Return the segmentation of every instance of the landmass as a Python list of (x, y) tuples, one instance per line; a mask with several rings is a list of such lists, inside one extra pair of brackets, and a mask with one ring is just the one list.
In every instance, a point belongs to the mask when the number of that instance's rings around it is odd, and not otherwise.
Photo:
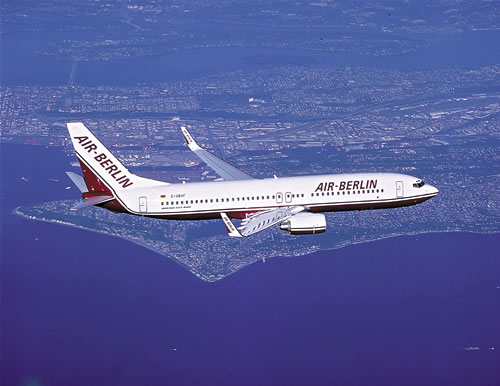
[[(328, 229), (324, 235), (296, 238), (274, 229), (241, 241), (228, 238), (221, 222), (175, 222), (112, 214), (96, 207), (71, 213), (71, 200), (19, 206), (13, 213), (37, 220), (56, 222), (125, 238), (172, 258), (205, 281), (216, 281), (258, 260), (279, 256), (295, 256), (403, 234), (456, 231), (485, 233), (500, 232), (500, 69), (498, 52), (499, 20), (495, 2), (438, 3), (431, 1), (386, 5), (375, 2), (318, 2), (268, 5), (264, 0), (245, 5), (229, 0), (208, 7), (205, 1), (165, 4), (142, 1), (110, 3), (98, 0), (85, 5), (61, 1), (56, 7), (29, 0), (21, 4), (2, 4), (2, 82), (0, 88), (0, 142), (55, 147), (67, 154), (68, 169), (79, 170), (64, 123), (82, 120), (133, 173), (171, 183), (215, 180), (217, 176), (186, 149), (179, 127), (185, 124), (201, 145), (256, 178), (352, 172), (398, 172), (422, 178), (440, 190), (439, 196), (416, 207), (357, 213), (328, 213)], [(38, 39), (19, 39), (26, 34)]]

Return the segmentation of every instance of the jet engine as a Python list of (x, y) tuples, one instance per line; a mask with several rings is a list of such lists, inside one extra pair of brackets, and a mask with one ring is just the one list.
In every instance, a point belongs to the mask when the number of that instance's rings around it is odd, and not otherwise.
[(306, 212), (302, 212), (293, 216), (286, 221), (280, 224), (280, 229), (286, 231), (291, 234), (297, 235), (302, 234), (311, 234), (322, 233), (326, 231), (326, 217), (322, 214), (310, 213)]

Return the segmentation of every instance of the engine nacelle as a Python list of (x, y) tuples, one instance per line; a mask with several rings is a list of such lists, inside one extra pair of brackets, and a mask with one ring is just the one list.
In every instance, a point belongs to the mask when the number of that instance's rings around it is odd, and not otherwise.
[(302, 212), (293, 216), (289, 219), (280, 225), (280, 229), (287, 231), (291, 234), (297, 235), (302, 234), (311, 234), (322, 233), (326, 231), (326, 217), (322, 214)]

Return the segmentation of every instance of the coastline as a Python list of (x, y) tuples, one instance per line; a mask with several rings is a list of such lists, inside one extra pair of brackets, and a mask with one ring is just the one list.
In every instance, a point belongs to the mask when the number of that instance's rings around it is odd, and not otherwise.
[(267, 257), (259, 257), (252, 260), (227, 273), (213, 272), (207, 274), (202, 271), (197, 270), (195, 266), (190, 266), (181, 260), (153, 247), (147, 242), (138, 238), (133, 238), (129, 236), (124, 236), (118, 233), (112, 233), (69, 222), (56, 219), (45, 218), (41, 218), (27, 214), (22, 212), (22, 206), (18, 206), (12, 210), (12, 214), (19, 216), (28, 220), (34, 220), (54, 224), (62, 225), (81, 230), (97, 233), (131, 242), (163, 256), (173, 261), (200, 279), (207, 282), (213, 283), (228, 277), (260, 260), (291, 257), (304, 257), (311, 256), (317, 253), (325, 253), (351, 246), (355, 246), (403, 236), (416, 236), (434, 233), (438, 234), (443, 233), (462, 233), (482, 235), (492, 235), (500, 233), (499, 231), (481, 232), (459, 228), (451, 229), (429, 230), (414, 231), (381, 235), (378, 237), (370, 239), (343, 241), (332, 246), (324, 247), (310, 248), (313, 250), (306, 250), (300, 249), (295, 253), (281, 255), (277, 254)]

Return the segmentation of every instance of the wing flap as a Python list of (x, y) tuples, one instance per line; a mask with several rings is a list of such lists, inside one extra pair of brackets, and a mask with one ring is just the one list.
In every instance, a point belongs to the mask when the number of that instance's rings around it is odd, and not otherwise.
[(221, 214), (221, 218), (222, 218), (227, 231), (229, 236), (232, 237), (243, 237), (239, 231), (236, 228), (232, 222), (227, 215), (227, 214), (222, 212)]
[(198, 145), (185, 127), (181, 127), (184, 136), (188, 146), (197, 156), (226, 181), (239, 180), (243, 180), (254, 179), (254, 178), (211, 153), (205, 150)]
[(269, 228), (286, 220), (298, 213), (303, 212), (306, 208), (302, 206), (294, 206), (292, 207), (285, 207), (273, 209), (268, 211), (260, 212), (243, 220), (237, 230), (244, 238)]

